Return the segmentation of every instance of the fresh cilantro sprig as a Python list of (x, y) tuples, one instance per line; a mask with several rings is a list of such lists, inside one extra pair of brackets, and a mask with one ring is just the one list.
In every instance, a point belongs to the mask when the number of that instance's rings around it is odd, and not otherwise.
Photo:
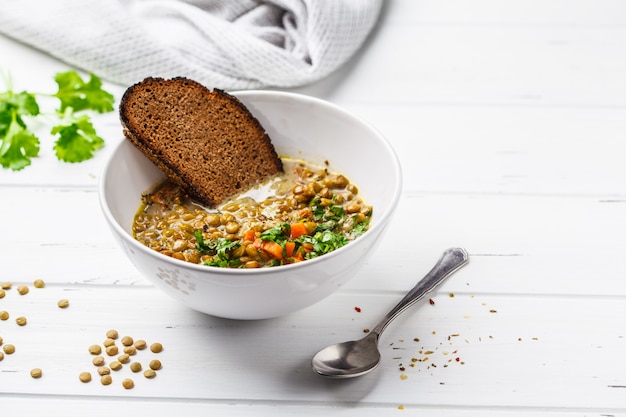
[(225, 238), (220, 238), (213, 240), (205, 240), (201, 230), (195, 230), (194, 235), (196, 239), (196, 249), (202, 254), (207, 254), (212, 255), (212, 259), (210, 261), (204, 262), (204, 265), (211, 266), (227, 267), (228, 266), (238, 266), (240, 263), (239, 259), (231, 259), (230, 252), (241, 244), (237, 241), (231, 241)]
[[(6, 91), (0, 93), (0, 165), (4, 168), (16, 171), (23, 169), (31, 164), (31, 160), (39, 155), (40, 141), (32, 126), (42, 123), (49, 126), (51, 135), (56, 138), (53, 148), (58, 159), (65, 162), (81, 162), (93, 157), (95, 151), (103, 147), (104, 141), (96, 132), (90, 117), (91, 113), (104, 113), (113, 111), (114, 98), (112, 94), (104, 90), (100, 78), (91, 73), (88, 81), (84, 81), (76, 71), (56, 73), (54, 79), (59, 89), (53, 94), (34, 93), (26, 91), (15, 92), (8, 81)], [(55, 110), (51, 113), (41, 112), (39, 100), (54, 99), (57, 103)]]

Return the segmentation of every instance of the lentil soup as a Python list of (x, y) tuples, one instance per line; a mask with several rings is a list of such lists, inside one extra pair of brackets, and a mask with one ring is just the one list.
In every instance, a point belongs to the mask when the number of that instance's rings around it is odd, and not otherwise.
[(327, 168), (314, 166), (304, 161), (283, 158), (284, 174), (274, 179), (266, 186), (272, 193), (264, 199), (255, 199), (248, 195), (234, 199), (215, 209), (208, 209), (191, 200), (181, 188), (169, 181), (165, 181), (150, 192), (144, 193), (140, 208), (133, 221), (132, 229), (134, 238), (144, 245), (165, 255), (188, 262), (210, 266), (233, 268), (256, 268), (290, 264), (321, 256), (349, 243), (368, 229), (372, 213), (372, 207), (367, 205), (359, 193), (358, 188), (343, 175), (331, 172)]

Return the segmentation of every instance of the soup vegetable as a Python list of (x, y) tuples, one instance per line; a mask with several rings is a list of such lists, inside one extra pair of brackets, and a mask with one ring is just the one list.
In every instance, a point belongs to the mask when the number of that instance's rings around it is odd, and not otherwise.
[(373, 208), (366, 204), (359, 194), (357, 186), (353, 184), (344, 176), (299, 160), (283, 159), (285, 173), (271, 182), (267, 187), (271, 190), (271, 195), (260, 202), (249, 196), (243, 196), (228, 202), (216, 209), (209, 210), (192, 201), (181, 188), (169, 181), (162, 183), (154, 191), (143, 194), (141, 206), (134, 219), (132, 227), (134, 238), (146, 246), (176, 259), (203, 265), (232, 268), (255, 268), (282, 265), (308, 260), (328, 253), (347, 244), (368, 230)]

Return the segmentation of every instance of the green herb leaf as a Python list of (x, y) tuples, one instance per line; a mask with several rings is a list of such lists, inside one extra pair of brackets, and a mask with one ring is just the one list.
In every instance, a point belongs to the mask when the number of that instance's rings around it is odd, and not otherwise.
[(95, 151), (103, 147), (105, 141), (98, 136), (88, 116), (85, 115), (77, 118), (72, 117), (60, 124), (52, 127), (51, 133), (54, 135), (58, 134), (59, 136), (54, 145), (54, 149), (58, 159), (67, 162), (80, 162), (92, 158)]
[(86, 82), (74, 71), (66, 71), (68, 72), (56, 73), (55, 80), (58, 86), (58, 92), (53, 95), (61, 101), (60, 109), (60, 113), (64, 113), (67, 108), (71, 107), (75, 113), (84, 110), (92, 110), (101, 113), (113, 111), (113, 105), (114, 99), (113, 95), (102, 89), (102, 83), (100, 78), (93, 74), (90, 74), (90, 80)]
[(0, 94), (0, 166), (14, 170), (20, 170), (31, 164), (31, 158), (36, 157), (39, 152), (39, 140), (33, 133), (28, 130), (24, 121), (23, 116), (35, 116), (39, 114), (39, 107), (34, 95), (24, 92), (17, 94), (10, 90)]

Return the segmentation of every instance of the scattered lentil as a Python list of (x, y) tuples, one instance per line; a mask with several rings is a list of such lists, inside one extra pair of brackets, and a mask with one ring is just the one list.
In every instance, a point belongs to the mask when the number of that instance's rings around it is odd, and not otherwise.
[(89, 347), (89, 352), (93, 355), (100, 355), (102, 352), (102, 348), (99, 346), (101, 345), (94, 344)]
[(130, 359), (130, 356), (127, 354), (123, 354), (118, 357), (118, 361), (123, 364), (128, 363)]
[(149, 363), (149, 367), (153, 370), (157, 370), (161, 369), (162, 365), (160, 361), (156, 359), (154, 359)]
[(92, 362), (94, 366), (101, 366), (105, 364), (105, 360), (104, 357), (100, 356), (95, 356), (97, 357), (93, 358)]
[(132, 362), (130, 365), (130, 367), (131, 371), (137, 373), (135, 372), (139, 372), (142, 370), (142, 366), (140, 362)]
[(137, 350), (142, 350), (146, 348), (147, 346), (147, 344), (145, 340), (138, 340), (134, 342), (134, 345)]
[(132, 337), (128, 336), (123, 336), (121, 340), (122, 345), (126, 346), (130, 346), (133, 345), (134, 341)]
[(0, 288), (4, 290), (8, 290), (11, 289), (12, 285), (12, 283), (8, 282), (2, 282), (4, 283), (0, 284)]
[(7, 320), (10, 316), (8, 312), (4, 310), (2, 311), (0, 311), (0, 320), (4, 320), (3, 321)]
[(110, 369), (114, 371), (120, 370), (122, 367), (122, 363), (119, 361), (114, 361), (110, 363)]
[(119, 350), (119, 349), (116, 345), (112, 345), (107, 347), (106, 348), (106, 352), (108, 356), (113, 356), (118, 354)]
[(131, 356), (136, 354), (137, 350), (134, 346), (130, 345), (132, 346), (126, 346), (123, 351), (127, 354)]
[(105, 348), (111, 346), (115, 344), (115, 340), (111, 338), (108, 338), (103, 341), (103, 345)]
[(157, 375), (156, 374), (155, 370), (151, 369), (148, 369), (143, 372), (144, 377), (145, 377), (149, 379), (153, 378)]
[(108, 331), (107, 330), (106, 337), (112, 339), (116, 339), (118, 338), (118, 334), (117, 330), (112, 329)]
[(111, 371), (109, 367), (105, 366), (100, 366), (97, 371), (99, 375), (103, 376), (105, 375), (109, 375)]
[(3, 349), (4, 353), (9, 354), (9, 355), (14, 353), (15, 351), (15, 346), (11, 344), (5, 344), (4, 346), (3, 344)]
[(132, 379), (128, 378), (127, 378), (122, 381), (122, 386), (126, 389), (132, 389), (134, 386), (134, 382)]
[(17, 291), (20, 295), (24, 295), (28, 294), (29, 290), (29, 287), (26, 285), (18, 285), (17, 287)]
[(41, 377), (43, 373), (41, 369), (39, 368), (33, 368), (30, 372), (31, 377), (36, 379)]
[(4, 354), (1, 350), (0, 352), (0, 360), (1, 362), (4, 358)]
[(57, 304), (58, 307), (64, 309), (62, 308), (67, 308), (69, 305), (69, 300), (67, 299), (62, 299), (58, 301)]
[(0, 298), (4, 298), (6, 294), (5, 290), (1, 289), (0, 290)]
[(105, 374), (107, 375), (102, 375), (100, 379), (101, 384), (107, 386), (105, 385), (109, 385), (112, 383), (112, 379), (111, 375)]
[(154, 353), (158, 353), (162, 351), (163, 349), (163, 348), (162, 344), (157, 342), (150, 345), (150, 350)]
[(45, 284), (43, 280), (41, 279), (36, 279), (33, 284), (35, 288), (44, 288)]
[(0, 335), (0, 347), (3, 343), (3, 339)]
[(89, 382), (91, 381), (92, 377), (90, 372), (81, 372), (79, 375), (79, 380), (84, 383)]
[(27, 321), (26, 317), (21, 316), (16, 318), (16, 323), (20, 326), (25, 326), (27, 323)]

